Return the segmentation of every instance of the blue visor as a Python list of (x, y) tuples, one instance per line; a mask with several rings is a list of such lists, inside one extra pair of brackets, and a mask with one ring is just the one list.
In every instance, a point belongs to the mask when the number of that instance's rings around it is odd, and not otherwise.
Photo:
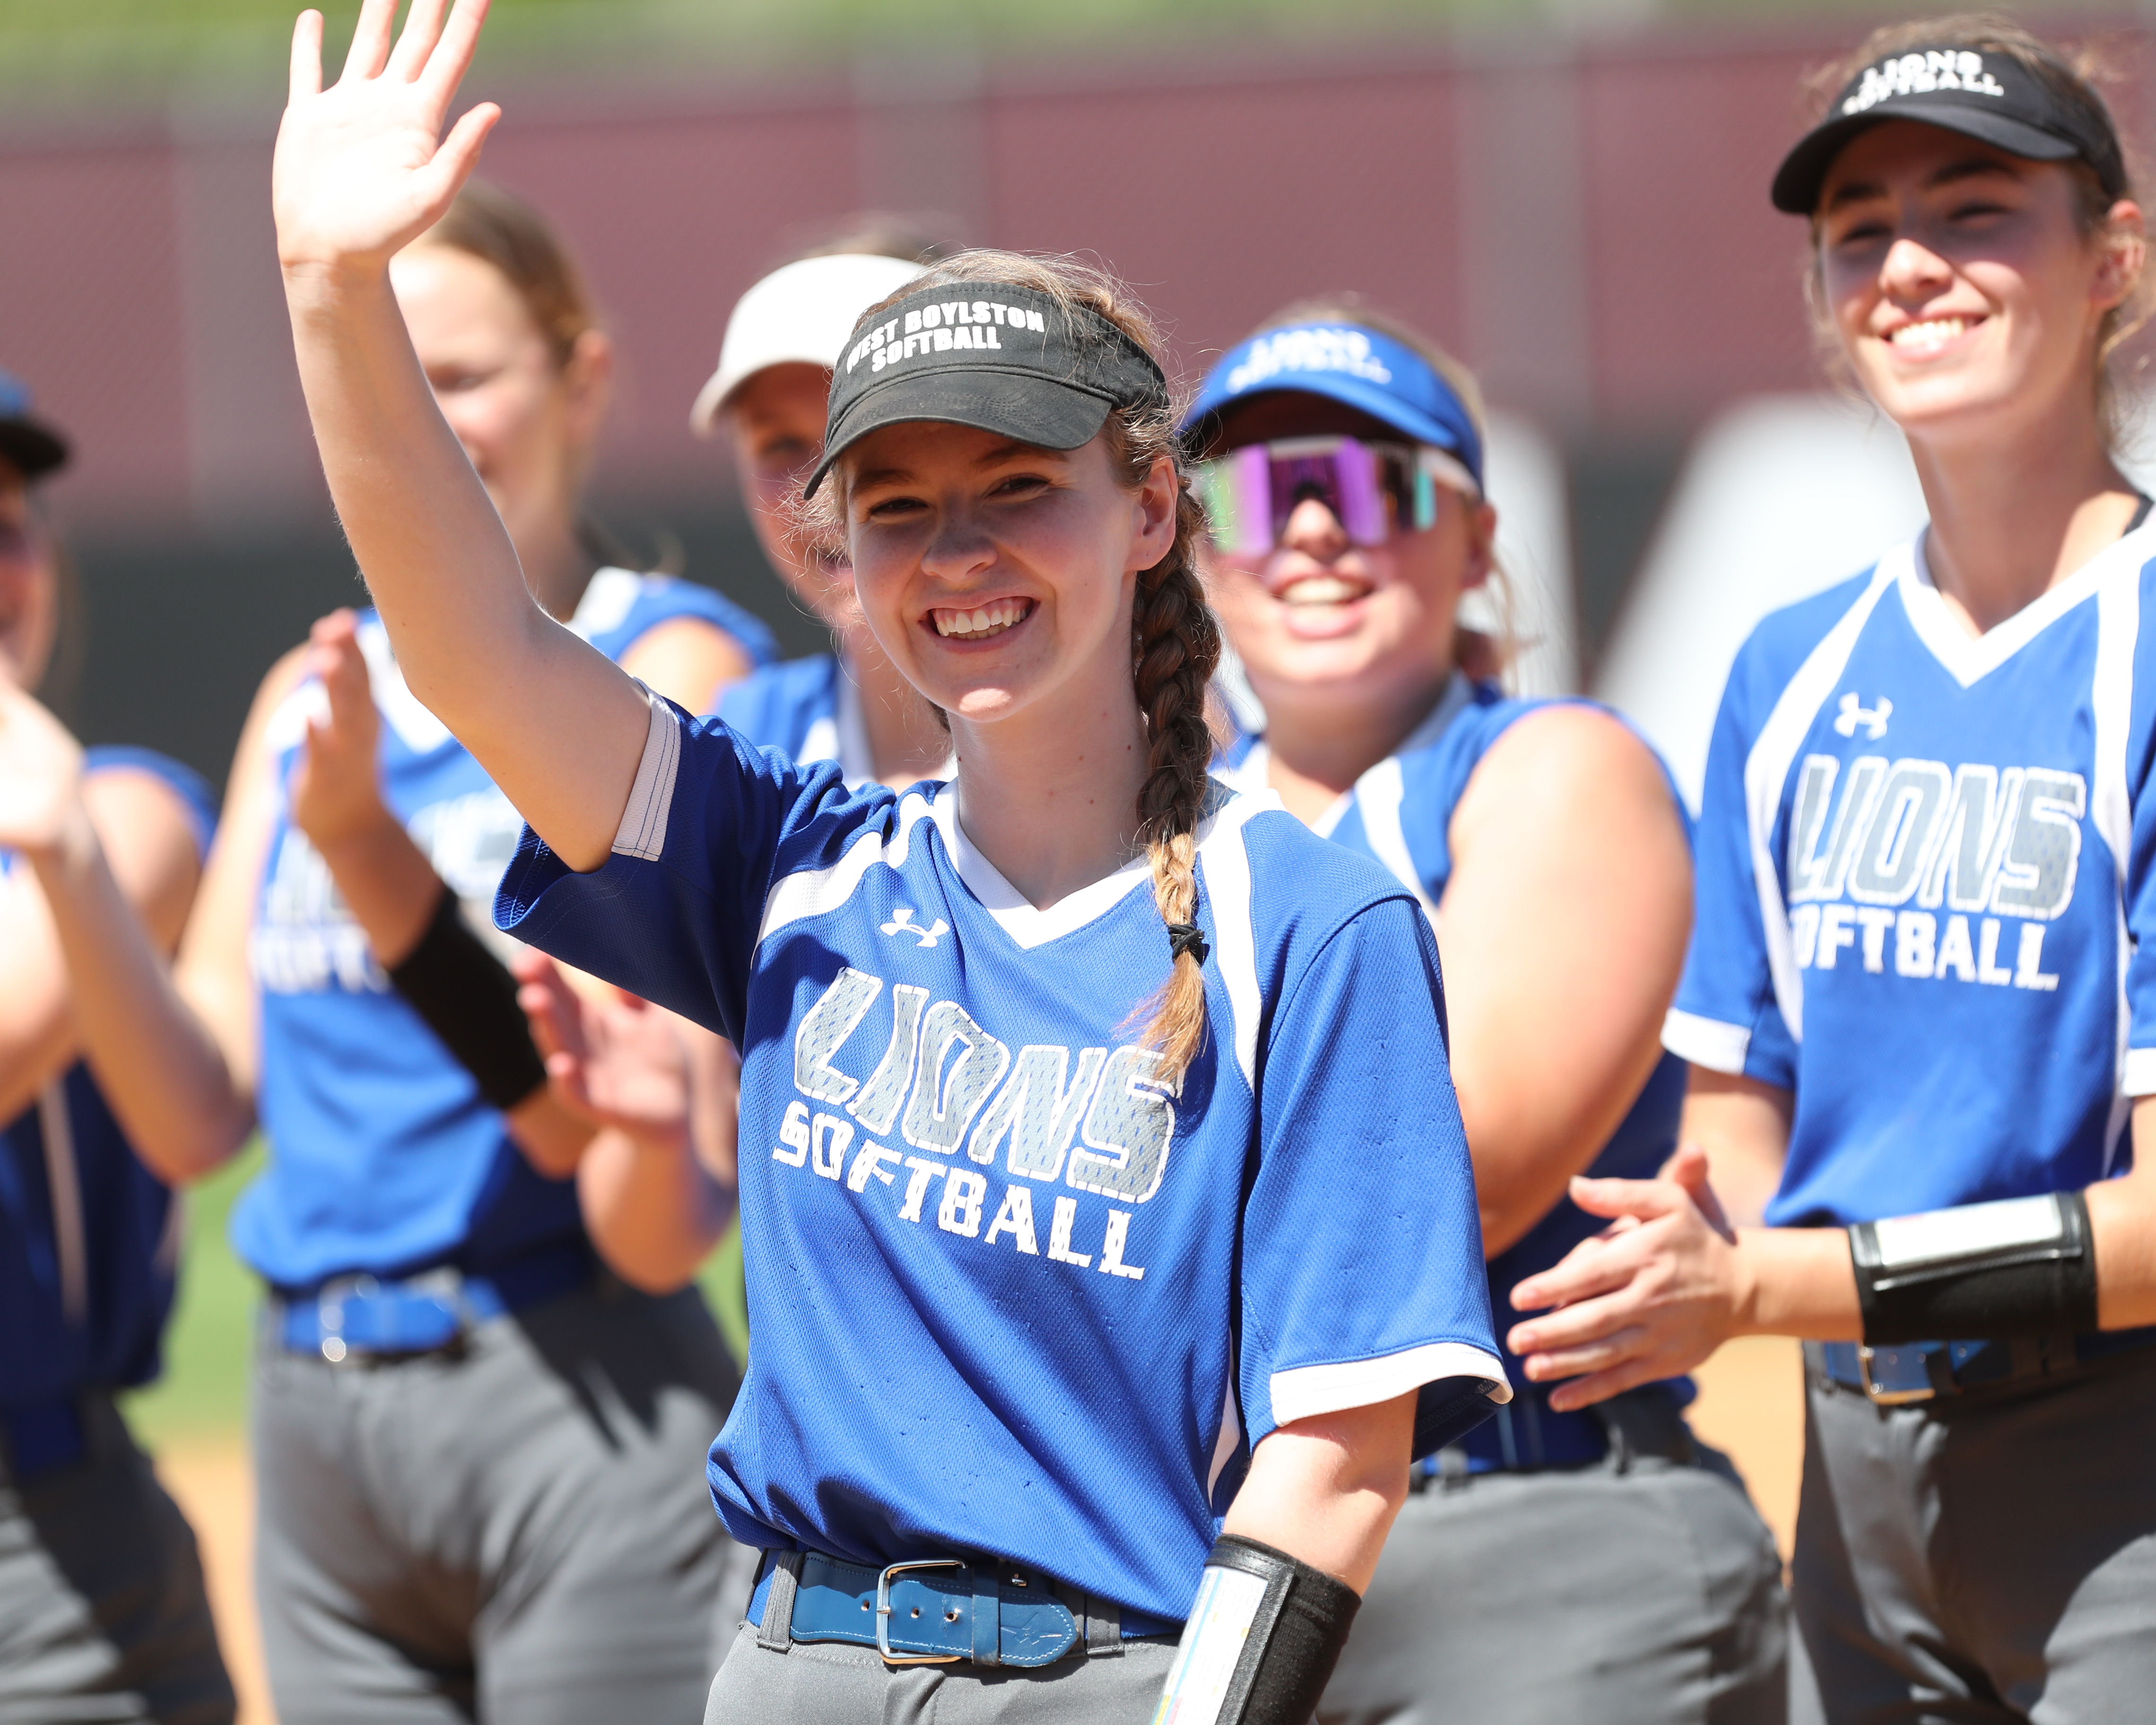
[(1436, 370), (1412, 349), (1381, 332), (1351, 323), (1311, 322), (1267, 331), (1230, 349), (1212, 369), (1183, 420), (1186, 432), (1247, 398), (1273, 392), (1294, 391), (1326, 397), (1369, 414), (1410, 440), (1449, 452), (1471, 474), (1478, 490), (1483, 488), (1482, 444), (1466, 405)]

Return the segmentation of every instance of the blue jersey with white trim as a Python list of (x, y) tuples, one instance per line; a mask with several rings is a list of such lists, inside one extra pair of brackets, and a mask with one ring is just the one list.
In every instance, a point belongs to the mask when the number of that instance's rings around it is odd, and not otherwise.
[[(167, 1187), (140, 1162), (85, 1064), (79, 1061), (51, 1084), (29, 1107), (0, 1130), (0, 1400), (1, 1406), (36, 1402), (87, 1389), (126, 1389), (149, 1382), (159, 1371), (161, 1337), (173, 1295), (180, 1211)], [(126, 772), (150, 774), (175, 793), (194, 828), (199, 853), (207, 852), (213, 816), (211, 793), (198, 774), (163, 756), (134, 748), (94, 748), (86, 752), (86, 775)], [(28, 873), (17, 856), (0, 850), (0, 893), (13, 890)]]
[(1446, 1068), (1435, 945), (1410, 896), (1368, 863), (1312, 838), (1270, 798), (1219, 797), (1197, 846), (1209, 1034), (1178, 1086), (1164, 1083), (1130, 1020), (1168, 973), (1168, 947), (1142, 861), (1037, 911), (968, 841), (949, 786), (847, 792), (834, 764), (800, 768), (710, 720), (689, 722), (661, 706), (613, 855), (598, 871), (574, 875), (528, 832), (496, 906), (505, 929), (726, 1034), (742, 1050), (741, 1203), (753, 1344), (743, 1391), (711, 1454), (711, 1488), (734, 1538), (877, 1564), (956, 1551), (1013, 1558), (1152, 1617), (1180, 1619), (1253, 1445), (1284, 1422), (1419, 1390), (1418, 1450), (1450, 1440), (1508, 1393), (1492, 1339), (1470, 1165)]
[[(1367, 771), (1316, 825), (1315, 831), (1380, 864), (1417, 897), (1435, 927), (1453, 868), (1449, 833), (1451, 819), (1475, 771), (1490, 748), (1518, 720), (1550, 706), (1593, 703), (1508, 697), (1494, 684), (1473, 682), (1456, 671), (1438, 705), (1393, 755)], [(1674, 1150), (1685, 1088), (1684, 1062), (1666, 1055), (1585, 1173), (1594, 1178), (1650, 1178)], [(1509, 1313), (1511, 1291), (1518, 1282), (1557, 1264), (1577, 1245), (1608, 1225), (1563, 1198), (1531, 1230), (1487, 1265), (1492, 1308)], [(1254, 739), (1243, 751), (1230, 777), (1246, 791), (1263, 788), (1270, 763), (1262, 739)], [(1527, 1387), (1522, 1362), (1507, 1352), (1503, 1359), (1516, 1385)], [(1689, 819), (1671, 783), (1672, 804), (1689, 830)]]
[[(291, 822), (282, 794), (322, 691), (311, 682), (295, 691), (272, 720), (271, 742), (280, 798), (249, 952), (261, 1002), (262, 1063), (257, 1108), (273, 1153), (264, 1173), (239, 1199), (232, 1224), (234, 1249), (274, 1286), (298, 1290), (346, 1272), (401, 1276), (445, 1262), (480, 1271), (583, 1233), (572, 1182), (542, 1178), (516, 1149), (503, 1116), (480, 1096), (475, 1081), (393, 988), (311, 845)], [(382, 725), (378, 764), (384, 800), (491, 939), (490, 901), (523, 824), (480, 765), (404, 685), (378, 617), (367, 612), (358, 629)], [(616, 660), (649, 629), (677, 619), (699, 619), (741, 637), (737, 608), (711, 591), (680, 580), (605, 568), (594, 575), (569, 626)], [(769, 637), (758, 624), (742, 644), (767, 657)]]
[(835, 762), (849, 788), (874, 781), (874, 762), (859, 691), (844, 661), (835, 654), (820, 654), (764, 667), (724, 689), (714, 712), (732, 729), (758, 747), (773, 748), (799, 765)]
[(1686, 972), (1665, 1033), (1666, 1045), (1703, 1068), (1757, 1078), (1795, 1092), (1788, 1161), (1767, 1219), (1779, 1225), (1833, 1224), (2082, 1187), (2122, 1169), (2130, 1097), (2156, 1091), (2156, 898), (2150, 887), (2156, 803), (2147, 786), (2156, 731), (2156, 632), (2146, 626), (2156, 527), (2140, 527), (1983, 638), (1969, 637), (1930, 581), (1920, 541), (1896, 547), (1867, 573), (1765, 619), (1734, 663), (1711, 745), (1699, 837), (1697, 914)]
[[(723, 690), (714, 713), (757, 747), (774, 747), (799, 764), (837, 761), (850, 784), (868, 776), (865, 760), (849, 760), (841, 721), (841, 691), (850, 685), (837, 655), (826, 652), (767, 666)], [(865, 756), (865, 738), (855, 746)]]

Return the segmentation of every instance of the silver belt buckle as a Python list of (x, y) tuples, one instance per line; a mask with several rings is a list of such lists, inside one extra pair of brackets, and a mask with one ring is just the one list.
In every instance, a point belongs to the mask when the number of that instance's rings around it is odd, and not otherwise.
[(886, 1664), (902, 1666), (958, 1662), (964, 1655), (911, 1655), (894, 1651), (889, 1643), (891, 1615), (890, 1589), (892, 1576), (904, 1571), (941, 1568), (964, 1568), (963, 1562), (956, 1558), (900, 1562), (886, 1567), (879, 1574), (875, 1611), (877, 1649)]
[(1872, 1404), (1881, 1406), (1897, 1406), (1926, 1402), (1936, 1398), (1939, 1392), (1928, 1380), (1922, 1387), (1902, 1389), (1881, 1389), (1874, 1382), (1871, 1369), (1876, 1351), (1871, 1344), (1860, 1343), (1856, 1349), (1863, 1390)]
[(379, 1281), (371, 1275), (361, 1273), (333, 1278), (323, 1284), (316, 1296), (320, 1354), (332, 1366), (344, 1363), (352, 1352), (342, 1333), (346, 1300), (372, 1298), (379, 1291)]

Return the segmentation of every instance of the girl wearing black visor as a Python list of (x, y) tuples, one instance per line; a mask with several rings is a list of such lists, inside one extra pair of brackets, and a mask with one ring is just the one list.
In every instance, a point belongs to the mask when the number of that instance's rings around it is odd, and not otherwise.
[(2112, 119), (2089, 80), (2050, 46), (1992, 19), (1947, 19), (1881, 31), (1844, 68), (1820, 125), (1790, 152), (1773, 183), (1776, 207), (1810, 220), (1814, 300), (1855, 380), (1907, 437), (1932, 521), (1857, 578), (1767, 619), (1732, 667), (1707, 768), (1692, 947), (1664, 1041), (1691, 1065), (1682, 1151), (1662, 1180), (1589, 1184), (1574, 1199), (1621, 1228), (1517, 1289), (1513, 1343), (1558, 1405), (1582, 1406), (1693, 1365), (1726, 1336), (1766, 1332), (1806, 1338), (1809, 1436), (1793, 1572), (1799, 1721), (2087, 1721), (2145, 1717), (2156, 1686), (2156, 1488), (2146, 1458), (2156, 1404), (2156, 656), (2148, 502), (2121, 474), (2108, 357), (2138, 321), (2146, 243)]
[(482, 103), (441, 135), (485, 6), (417, 0), (398, 40), (392, 0), (367, 0), (342, 77), (321, 88), (319, 14), (302, 15), (275, 176), (277, 225), (300, 370), (333, 494), (414, 693), (468, 744), (531, 824), (496, 906), (520, 937), (728, 1035), (742, 1051), (740, 1184), (754, 1348), (746, 1385), (710, 1457), (711, 1493), (729, 1528), (765, 1553), (748, 1620), (711, 1692), (711, 1720), (1258, 1722), (1308, 1717), (1419, 1455), (1450, 1440), (1511, 1394), (1491, 1343), (1470, 1167), (1445, 1065), (1435, 945), (1414, 897), (1381, 870), (1316, 839), (1270, 801), (1215, 793), (1204, 705), (1219, 645), (1193, 562), (1199, 529), (1150, 322), (1118, 286), (1065, 263), (963, 254), (867, 312), (836, 363), (824, 454), (808, 485), (844, 536), (866, 625), (952, 731), (954, 780), (848, 793), (834, 762), (803, 769), (654, 697), (534, 606), (500, 525), (424, 388), (387, 282), (386, 260), (449, 200), (499, 110)]

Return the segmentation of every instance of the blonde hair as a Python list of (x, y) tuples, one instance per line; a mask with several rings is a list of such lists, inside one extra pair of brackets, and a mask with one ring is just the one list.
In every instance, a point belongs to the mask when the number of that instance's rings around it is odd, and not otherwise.
[[(1172, 404), (1112, 409), (1101, 431), (1118, 483), (1132, 490), (1142, 485), (1162, 459), (1173, 463), (1178, 489), (1175, 534), (1167, 556), (1137, 577), (1132, 646), (1134, 691), (1148, 738), (1147, 771), (1137, 798), (1137, 837), (1147, 855), (1157, 907), (1165, 925), (1194, 923), (1197, 907), (1195, 834), (1208, 806), (1214, 740), (1206, 721), (1207, 693), (1220, 655), (1220, 634), (1200, 583), (1196, 552), (1205, 530), (1202, 510), (1194, 495)], [(1074, 342), (1106, 344), (1113, 339), (1092, 313), (1160, 361), (1165, 343), (1153, 319), (1127, 287), (1106, 273), (1067, 258), (976, 249), (943, 260), (862, 315), (861, 325), (914, 294), (947, 285), (989, 283), (1034, 289), (1062, 305)], [(1176, 1086), (1204, 1043), (1206, 1012), (1203, 970), (1188, 950), (1174, 952), (1168, 980), (1132, 1016), (1146, 1019), (1141, 1042), (1158, 1052), (1163, 1081)], [(834, 512), (843, 495), (843, 472), (824, 492)]]
[(546, 341), (557, 369), (567, 366), (583, 334), (599, 326), (596, 311), (575, 261), (545, 218), (532, 205), (496, 185), (473, 179), (460, 190), (443, 217), (413, 243), (454, 249), (490, 265), (510, 284)]
[[(2077, 111), (2092, 129), (2109, 137), (2119, 150), (2125, 184), (2116, 194), (2107, 192), (2092, 165), (2077, 156), (2059, 162), (2075, 182), (2075, 227), (2085, 243), (2111, 234), (2110, 210), (2118, 199), (2135, 199), (2138, 174), (2096, 82), (2107, 72), (2100, 53), (2086, 45), (2068, 54), (1998, 13), (1985, 11), (1913, 19), (1876, 28), (1853, 51), (1810, 73), (1803, 82), (1804, 112), (1809, 123), (1818, 123), (1841, 90), (1875, 62), (1922, 48), (1967, 49), (2009, 58), (2061, 105)], [(2156, 280), (2144, 267), (2121, 304), (2107, 310), (2099, 325), (2092, 380), (2095, 410), (2106, 444), (2115, 450), (2126, 435), (2125, 415), (2113, 358), (2156, 310)], [(1839, 385), (1856, 389), (1823, 287), (1815, 212), (1803, 277), (1805, 297), (1822, 365)]]

